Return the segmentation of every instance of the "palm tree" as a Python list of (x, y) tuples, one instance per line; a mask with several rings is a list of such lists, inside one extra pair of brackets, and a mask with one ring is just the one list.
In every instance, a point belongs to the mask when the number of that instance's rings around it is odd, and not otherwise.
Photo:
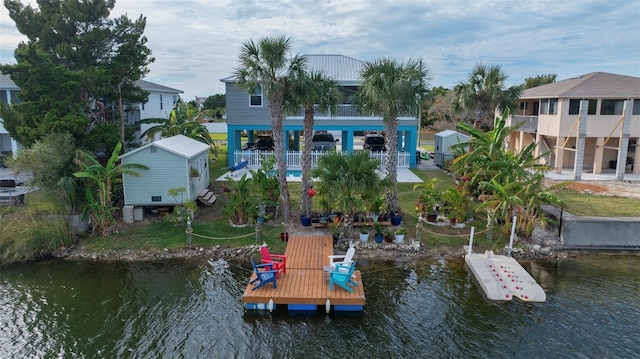
[(452, 105), (455, 112), (470, 111), (475, 114), (475, 121), (474, 126), (479, 129), (481, 125), (487, 125), (493, 117), (494, 112), (497, 107), (505, 111), (508, 108), (512, 109), (521, 92), (521, 86), (514, 86), (507, 88), (505, 83), (508, 78), (506, 74), (502, 72), (499, 65), (486, 65), (479, 62), (468, 76), (466, 82), (461, 82), (454, 87), (454, 97)]
[(90, 216), (90, 221), (94, 229), (104, 236), (108, 236), (113, 230), (112, 225), (115, 221), (114, 213), (117, 208), (113, 206), (112, 199), (112, 194), (121, 183), (123, 174), (139, 177), (141, 175), (134, 169), (148, 169), (147, 166), (139, 164), (130, 164), (124, 165), (119, 162), (119, 154), (122, 148), (122, 144), (120, 141), (114, 149), (110, 157), (105, 166), (101, 165), (90, 153), (79, 151), (75, 160), (76, 164), (81, 167), (81, 171), (72, 174), (78, 178), (85, 178), (91, 180), (97, 189), (97, 198), (95, 198), (90, 190), (91, 186), (87, 186), (86, 194), (88, 203), (83, 212), (83, 217)]
[(189, 104), (178, 101), (172, 110), (168, 119), (149, 119), (142, 122), (148, 123), (161, 123), (151, 127), (144, 132), (141, 137), (153, 138), (155, 134), (160, 133), (162, 137), (169, 137), (181, 134), (201, 142), (214, 146), (214, 142), (209, 133), (207, 127), (198, 121), (199, 113), (198, 109)]
[(297, 111), (301, 105), (304, 110), (304, 127), (303, 134), (305, 147), (304, 145), (301, 159), (302, 171), (301, 204), (301, 211), (303, 214), (310, 215), (311, 209), (311, 197), (307, 194), (311, 186), (310, 179), (312, 143), (314, 120), (316, 105), (319, 111), (329, 111), (333, 113), (337, 104), (341, 97), (341, 93), (338, 89), (338, 83), (334, 80), (326, 76), (321, 72), (313, 71), (308, 73), (304, 73), (302, 77), (293, 79), (290, 89), (287, 95), (287, 109), (293, 111)]
[(428, 84), (428, 70), (423, 66), (422, 61), (409, 60), (406, 64), (388, 58), (384, 58), (365, 64), (362, 73), (363, 80), (358, 93), (358, 100), (363, 112), (382, 114), (389, 149), (386, 156), (386, 175), (392, 188), (387, 192), (386, 203), (388, 210), (394, 211), (398, 210), (397, 189), (397, 181), (396, 176), (397, 172), (398, 124), (398, 116), (404, 114), (417, 113), (418, 104), (420, 100), (419, 96), (424, 93)]
[(285, 221), (289, 221), (291, 216), (291, 200), (286, 178), (287, 165), (285, 160), (284, 145), (284, 128), (283, 124), (284, 118), (283, 105), (290, 79), (301, 77), (305, 69), (306, 61), (304, 57), (297, 55), (289, 57), (291, 49), (290, 39), (283, 36), (276, 37), (265, 37), (256, 42), (251, 40), (244, 44), (239, 56), (240, 66), (235, 71), (235, 84), (239, 87), (251, 92), (257, 88), (261, 88), (268, 101), (271, 120), (271, 126), (274, 142), (275, 156)]

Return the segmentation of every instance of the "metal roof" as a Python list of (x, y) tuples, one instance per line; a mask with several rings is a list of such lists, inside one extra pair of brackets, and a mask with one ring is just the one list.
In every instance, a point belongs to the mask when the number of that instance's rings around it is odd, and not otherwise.
[(184, 91), (157, 84), (155, 83), (144, 80), (138, 80), (134, 83), (144, 90), (149, 91), (158, 92), (179, 93), (183, 93)]
[(631, 98), (640, 99), (640, 77), (637, 77), (600, 72), (593, 72), (581, 76), (560, 81), (524, 90), (519, 98), (524, 99), (549, 98), (577, 98), (581, 99), (586, 98), (610, 98), (629, 99)]
[(151, 142), (120, 156), (121, 159), (151, 146), (154, 146), (188, 159), (192, 158), (204, 152), (209, 150), (210, 146), (206, 144), (183, 135), (178, 135), (165, 138)]
[[(365, 63), (365, 62), (347, 56), (334, 54), (334, 55), (307, 54), (302, 56), (307, 59), (307, 71), (321, 71), (327, 76), (338, 82), (341, 86), (358, 86), (361, 82), (361, 72)], [(233, 82), (235, 79), (234, 75), (219, 80), (223, 82)]]

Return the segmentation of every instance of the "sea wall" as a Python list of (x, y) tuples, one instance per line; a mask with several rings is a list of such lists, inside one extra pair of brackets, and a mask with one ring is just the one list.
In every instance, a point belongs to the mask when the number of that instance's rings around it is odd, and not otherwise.
[(577, 248), (612, 249), (631, 249), (640, 250), (640, 218), (636, 217), (582, 217), (567, 215), (563, 215), (561, 231), (561, 243), (564, 248), (570, 249)]

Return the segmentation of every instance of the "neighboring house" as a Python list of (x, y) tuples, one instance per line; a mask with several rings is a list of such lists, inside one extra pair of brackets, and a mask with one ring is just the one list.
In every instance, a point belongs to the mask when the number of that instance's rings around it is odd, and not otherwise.
[[(19, 88), (11, 79), (9, 75), (0, 74), (0, 101), (6, 104), (18, 104), (23, 102), (17, 98), (17, 95)], [(18, 151), (22, 147), (16, 140), (11, 137), (5, 128), (1, 117), (0, 120), (0, 156), (10, 156)]]
[(434, 141), (434, 163), (439, 166), (443, 167), (446, 161), (454, 159), (454, 152), (450, 147), (456, 144), (466, 142), (469, 140), (468, 136), (453, 130), (445, 130), (435, 134)]
[[(149, 92), (148, 101), (143, 104), (136, 104), (127, 106), (125, 113), (127, 120), (126, 125), (130, 127), (138, 126), (139, 122), (144, 119), (153, 118), (160, 118), (167, 119), (179, 96), (183, 91), (164, 86), (143, 80), (137, 80), (136, 85)], [(16, 97), (20, 89), (11, 79), (9, 75), (0, 74), (0, 100), (5, 103), (10, 104), (17, 104), (23, 102)], [(3, 126), (2, 120), (0, 117), (0, 154), (9, 155), (17, 152), (21, 147), (19, 143), (12, 139)], [(117, 109), (111, 107), (110, 112), (117, 112)], [(108, 118), (114, 118), (112, 114)]]
[[(198, 194), (209, 186), (208, 152), (211, 146), (182, 135), (177, 135), (148, 143), (119, 157), (124, 165), (134, 163), (148, 166), (149, 170), (135, 170), (141, 175), (138, 177), (123, 175), (124, 206), (172, 206), (196, 200)], [(169, 190), (182, 188), (186, 190), (176, 198), (169, 195)]]
[[(383, 117), (360, 113), (354, 99), (361, 81), (361, 72), (365, 62), (341, 55), (304, 55), (307, 60), (307, 70), (312, 71), (322, 71), (327, 76), (336, 80), (343, 95), (342, 103), (337, 106), (336, 112), (333, 116), (325, 112), (315, 112), (314, 131), (323, 130), (342, 133), (337, 144), (344, 152), (352, 152), (354, 148), (354, 136), (356, 132), (384, 130)], [(252, 94), (234, 85), (234, 76), (220, 80), (226, 85), (226, 116), (228, 128), (229, 167), (233, 166), (243, 156), (239, 152), (241, 148), (241, 132), (248, 131), (248, 142), (252, 142), (259, 131), (271, 131), (271, 121), (268, 104), (268, 100), (259, 87)], [(399, 166), (416, 167), (418, 119), (415, 115), (399, 117), (398, 129), (399, 135), (398, 151), (403, 152), (402, 144), (407, 143), (407, 156), (399, 156)], [(285, 142), (285, 151), (300, 151), (300, 135), (303, 130), (303, 110), (297, 114), (286, 116), (284, 123), (285, 139), (291, 139)]]
[(509, 125), (522, 124), (520, 128), (512, 134), (508, 141), (507, 147), (518, 151), (531, 143), (537, 143), (537, 154), (549, 153), (544, 160), (559, 174), (564, 169), (574, 170), (574, 179), (579, 180), (582, 172), (587, 171), (596, 174), (604, 172), (615, 172), (620, 180), (627, 173), (640, 174), (640, 150), (636, 147), (640, 141), (640, 78), (601, 72), (596, 72), (537, 87), (524, 90), (520, 97), (520, 109), (512, 112)]

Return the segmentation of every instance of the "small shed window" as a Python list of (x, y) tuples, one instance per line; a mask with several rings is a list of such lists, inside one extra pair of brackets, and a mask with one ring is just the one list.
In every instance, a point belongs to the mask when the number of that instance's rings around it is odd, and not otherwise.
[(152, 196), (151, 198), (152, 202), (161, 202), (162, 200), (162, 196)]

